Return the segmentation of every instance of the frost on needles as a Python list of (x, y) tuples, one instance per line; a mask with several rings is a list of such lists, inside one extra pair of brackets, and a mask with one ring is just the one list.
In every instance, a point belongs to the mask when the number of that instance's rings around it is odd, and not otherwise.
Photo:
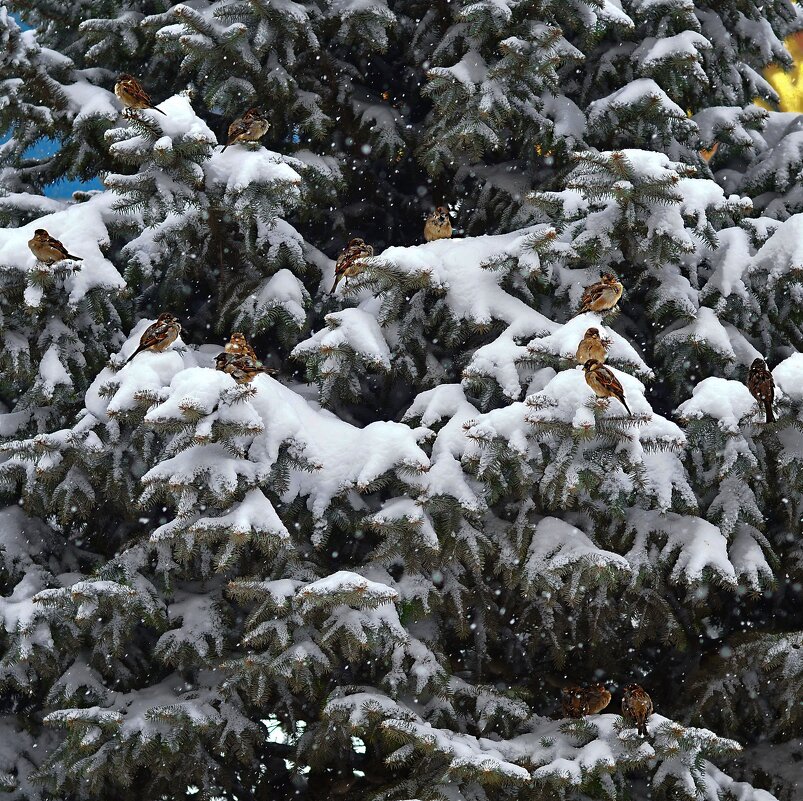
[[(0, 788), (19, 801), (207, 798), (498, 801), (658, 798), (793, 801), (801, 734), (803, 387), (798, 118), (752, 104), (777, 99), (760, 73), (769, 62), (789, 63), (783, 39), (803, 27), (800, 7), (785, 0), (759, 5), (489, 2), (197, 2), (190, 4), (30, 0), (0, 6), (0, 280)], [(593, 392), (575, 353), (592, 327), (604, 345), (605, 365), (633, 410)], [(243, 331), (272, 374), (241, 384), (214, 365), (233, 331)], [(564, 717), (561, 688), (605, 682), (615, 700), (598, 714)], [(622, 282), (625, 295), (610, 311), (577, 313), (584, 290), (605, 272)], [(336, 254), (353, 237), (363, 237), (375, 253), (331, 296)], [(149, 325), (165, 310), (177, 315), (182, 333), (162, 352), (147, 348), (126, 364)], [(221, 147), (231, 120), (257, 107), (271, 124), (262, 141)], [(136, 74), (159, 109), (122, 113), (112, 88), (121, 73)], [(643, 737), (620, 709), (623, 688), (635, 681), (648, 690), (655, 705)], [(457, 208), (455, 237), (421, 244), (424, 214), (446, 202)], [(744, 381), (756, 358), (767, 359), (774, 387), (773, 423)], [(27, 245), (41, 228), (82, 260), (42, 264)], [(57, 199), (44, 191), (60, 178), (98, 178), (104, 189)], [(29, 149), (45, 137), (57, 144), (42, 156)]]

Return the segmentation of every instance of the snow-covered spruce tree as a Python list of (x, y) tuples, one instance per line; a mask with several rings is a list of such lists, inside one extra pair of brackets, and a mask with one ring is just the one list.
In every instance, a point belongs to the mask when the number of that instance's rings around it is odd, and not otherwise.
[[(785, 58), (776, 40), (798, 23), (791, 4), (731, 8), (492, 5), (194, 3), (190, 6), (83, 2), (65, 11), (51, 1), (29, 0), (24, 10), (40, 30), (24, 39), (75, 59), (95, 99), (107, 190), (80, 203), (55, 204), (6, 177), (4, 255), (15, 284), (3, 323), (32, 365), (3, 384), (2, 543), (2, 782), (17, 798), (346, 798), (497, 799), (676, 797), (769, 801), (769, 796), (730, 775), (788, 794), (783, 768), (725, 763), (746, 743), (768, 736), (790, 760), (800, 733), (799, 696), (800, 469), (800, 378), (798, 221), (750, 220), (751, 202), (731, 194), (759, 141), (764, 112), (748, 106), (764, 60)], [(515, 217), (535, 224), (501, 235), (385, 249), (325, 305), (318, 300), (332, 279), (331, 263), (317, 251), (348, 230), (403, 245), (418, 238), (421, 206), (456, 188), (455, 179), (474, 193), (469, 230), (505, 229)], [(38, 298), (26, 241), (38, 226), (87, 237), (83, 270), (56, 275), (34, 316), (15, 299)], [(587, 327), (600, 327), (633, 417), (614, 401), (596, 401), (573, 357)], [(213, 367), (223, 331), (243, 327), (281, 373), (241, 386)], [(166, 112), (105, 118), (115, 74), (137, 71)], [(225, 122), (251, 103), (269, 107), (269, 146), (215, 148)], [(559, 686), (608, 681), (618, 704), (580, 721), (561, 717)], [(618, 315), (574, 314), (583, 287), (609, 269), (627, 286)], [(52, 318), (71, 333), (62, 364), (72, 383), (63, 401), (35, 388), (55, 374), (39, 343)], [(769, 426), (741, 383), (751, 360), (767, 355), (778, 387), (777, 421)], [(164, 303), (181, 314), (184, 336), (163, 353), (147, 351), (122, 365)], [(621, 686), (634, 679), (649, 688), (657, 706), (644, 739), (617, 714)], [(448, 149), (428, 190), (420, 159), (439, 146)], [(36, 105), (11, 58), (2, 68), (24, 104)], [(105, 326), (79, 313), (94, 291), (108, 312)], [(713, 183), (697, 149), (718, 143)], [(755, 51), (749, 34), (763, 19), (769, 46)], [(311, 385), (292, 383), (297, 363), (305, 363)], [(340, 172), (346, 179), (338, 203), (328, 189)], [(74, 355), (83, 340), (93, 352), (84, 365)], [(449, 98), (459, 98), (466, 115), (455, 120)], [(20, 150), (9, 153), (8, 167), (24, 167)], [(519, 213), (524, 189), (541, 189)], [(63, 146), (82, 141), (64, 127)]]

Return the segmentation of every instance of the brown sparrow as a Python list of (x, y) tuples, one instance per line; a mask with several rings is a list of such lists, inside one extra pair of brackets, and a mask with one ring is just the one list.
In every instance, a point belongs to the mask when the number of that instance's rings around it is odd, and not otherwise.
[(147, 350), (158, 352), (163, 352), (176, 340), (182, 329), (176, 317), (168, 312), (159, 315), (156, 321), (145, 329), (141, 337), (139, 346), (125, 362), (127, 364), (142, 351)]
[(561, 705), (564, 717), (572, 718), (576, 719), (581, 718), (588, 713), (587, 706), (587, 701), (584, 688), (576, 686), (570, 686), (562, 689)]
[(230, 341), (226, 344), (224, 349), (226, 354), (231, 354), (236, 356), (243, 355), (247, 356), (257, 363), (259, 361), (254, 350), (247, 340), (243, 333), (239, 332), (233, 332), (230, 337)]
[(583, 338), (580, 342), (576, 352), (576, 363), (583, 364), (592, 359), (604, 364), (607, 353), (608, 340), (603, 340), (600, 335), (599, 329), (595, 327), (591, 327), (587, 329)]
[(333, 294), (338, 284), (343, 277), (349, 278), (359, 274), (363, 270), (362, 259), (372, 257), (374, 253), (372, 246), (365, 243), (362, 238), (353, 238), (346, 245), (336, 260), (335, 271), (335, 279), (329, 294)]
[(603, 273), (599, 281), (585, 288), (581, 300), (579, 313), (591, 311), (598, 312), (611, 310), (616, 306), (623, 293), (623, 286), (612, 273)]
[(586, 714), (598, 714), (610, 704), (612, 696), (609, 690), (601, 683), (596, 683), (584, 689), (584, 693), (587, 711)]
[(624, 688), (624, 692), (622, 702), (622, 713), (625, 718), (635, 722), (638, 732), (641, 736), (646, 737), (648, 733), (646, 724), (650, 716), (653, 712), (653, 704), (651, 698), (643, 688), (637, 684), (630, 684)]
[(626, 403), (623, 389), (619, 381), (611, 370), (595, 359), (589, 359), (583, 366), (586, 382), (599, 398), (615, 398), (621, 402), (631, 417), (632, 413)]
[(151, 99), (138, 80), (131, 75), (125, 74), (120, 76), (114, 87), (114, 93), (123, 105), (128, 109), (152, 109), (166, 116), (166, 113), (153, 105)]
[(66, 259), (81, 261), (82, 259), (69, 253), (63, 244), (57, 239), (49, 235), (47, 231), (43, 229), (35, 229), (33, 238), (28, 242), (30, 250), (39, 261), (49, 266)]
[(766, 422), (774, 422), (773, 408), (774, 392), (775, 388), (773, 376), (768, 369), (764, 359), (756, 358), (750, 366), (746, 383), (751, 394), (764, 409)]
[(242, 117), (235, 119), (230, 125), (228, 129), (227, 141), (221, 152), (231, 145), (240, 142), (256, 142), (265, 135), (269, 128), (270, 124), (264, 114), (259, 109), (251, 108), (244, 113)]
[(424, 238), (426, 242), (452, 237), (452, 227), (450, 217), (450, 212), (448, 206), (438, 206), (427, 216), (424, 227)]
[(266, 368), (260, 361), (246, 354), (237, 354), (222, 352), (216, 358), (215, 364), (216, 369), (229, 375), (239, 384), (250, 383), (258, 374), (273, 374), (277, 371), (270, 368)]

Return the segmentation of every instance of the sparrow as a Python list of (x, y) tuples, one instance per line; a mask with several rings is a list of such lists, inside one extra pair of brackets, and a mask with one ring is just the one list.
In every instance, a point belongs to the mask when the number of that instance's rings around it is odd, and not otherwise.
[(623, 291), (623, 286), (612, 273), (603, 273), (599, 281), (585, 288), (581, 300), (579, 313), (591, 311), (598, 312), (612, 310), (621, 298)]
[(248, 342), (244, 334), (240, 332), (233, 332), (230, 337), (230, 341), (226, 344), (224, 349), (226, 354), (231, 354), (236, 356), (245, 355), (252, 359), (253, 361), (258, 362), (257, 354)]
[(336, 260), (335, 271), (335, 279), (329, 294), (333, 294), (339, 282), (344, 276), (348, 279), (362, 272), (363, 266), (361, 263), (362, 259), (372, 257), (374, 253), (373, 247), (369, 245), (361, 238), (353, 238), (346, 245)]
[(570, 686), (562, 689), (561, 705), (564, 717), (572, 718), (576, 719), (581, 718), (588, 714), (587, 701), (584, 688), (577, 686)]
[(275, 374), (275, 370), (266, 367), (258, 360), (246, 354), (237, 354), (222, 352), (216, 358), (215, 363), (216, 369), (230, 375), (239, 384), (250, 383), (258, 374)]
[(67, 259), (78, 261), (82, 261), (82, 259), (69, 253), (63, 244), (57, 239), (49, 235), (47, 231), (43, 229), (35, 229), (33, 238), (28, 243), (30, 249), (36, 258), (45, 265), (50, 266), (60, 261)]
[(630, 684), (624, 688), (624, 692), (622, 702), (622, 714), (626, 719), (630, 719), (635, 722), (638, 732), (641, 736), (646, 737), (648, 733), (646, 724), (650, 716), (653, 712), (653, 704), (651, 698), (643, 688), (637, 684)]
[(751, 394), (755, 399), (765, 410), (766, 422), (774, 422), (773, 405), (775, 387), (773, 377), (768, 369), (765, 361), (757, 357), (750, 366), (746, 383)]
[(587, 711), (586, 714), (598, 714), (610, 704), (612, 696), (609, 690), (601, 683), (596, 683), (583, 689)]
[(270, 124), (264, 114), (259, 109), (251, 108), (244, 113), (242, 117), (235, 119), (230, 125), (228, 129), (227, 141), (221, 152), (225, 151), (227, 147), (239, 142), (256, 142), (265, 135), (269, 128)]
[(140, 339), (140, 344), (124, 364), (127, 364), (142, 351), (147, 350), (158, 352), (163, 352), (175, 341), (181, 332), (182, 328), (176, 317), (168, 312), (159, 315), (156, 321), (146, 328)]
[(165, 112), (155, 107), (152, 102), (151, 99), (138, 80), (131, 75), (125, 74), (120, 76), (114, 87), (114, 93), (123, 105), (128, 109), (152, 109), (167, 116)]
[(565, 717), (574, 718), (580, 718), (590, 714), (597, 714), (607, 707), (611, 700), (611, 694), (603, 684), (596, 683), (588, 687), (570, 686), (562, 689), (562, 709)]
[(452, 237), (452, 227), (450, 217), (450, 211), (448, 206), (438, 206), (427, 216), (424, 227), (424, 238), (426, 242)]
[(600, 335), (599, 329), (595, 327), (591, 327), (586, 330), (583, 338), (579, 344), (576, 353), (576, 361), (580, 364), (584, 364), (590, 360), (595, 360), (601, 363), (604, 363), (607, 353), (608, 340), (603, 340)]
[(620, 401), (631, 417), (632, 413), (627, 405), (622, 385), (611, 370), (596, 359), (588, 359), (583, 366), (586, 383), (593, 390), (597, 397), (604, 398), (614, 397)]

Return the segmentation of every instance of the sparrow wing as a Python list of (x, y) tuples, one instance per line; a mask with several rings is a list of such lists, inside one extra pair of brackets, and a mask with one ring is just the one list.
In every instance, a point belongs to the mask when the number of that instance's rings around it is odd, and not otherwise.
[(241, 118), (238, 118), (231, 123), (228, 129), (228, 136), (226, 146), (234, 144), (239, 136), (249, 133), (250, 125), (251, 124)]

